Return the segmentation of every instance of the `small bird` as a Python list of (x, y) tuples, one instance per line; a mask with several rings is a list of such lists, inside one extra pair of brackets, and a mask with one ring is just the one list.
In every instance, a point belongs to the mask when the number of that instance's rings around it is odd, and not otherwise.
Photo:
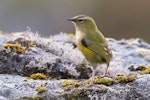
[(106, 64), (107, 66), (105, 71), (102, 77), (105, 77), (109, 66), (109, 64), (112, 58), (112, 54), (110, 48), (109, 50), (107, 42), (106, 40), (102, 33), (99, 31), (95, 22), (91, 17), (84, 15), (79, 15), (72, 18), (67, 18), (67, 20), (72, 22), (74, 24), (76, 32), (76, 43), (79, 49), (83, 54), (88, 62), (94, 67), (90, 68), (92, 69), (92, 77), (89, 79), (91, 80), (90, 85), (93, 85), (94, 78), (95, 74), (95, 70), (98, 65), (101, 64)]

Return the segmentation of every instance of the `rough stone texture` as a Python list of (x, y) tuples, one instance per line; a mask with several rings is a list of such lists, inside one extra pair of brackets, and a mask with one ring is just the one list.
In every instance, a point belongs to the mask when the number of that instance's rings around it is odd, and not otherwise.
[[(114, 77), (119, 74), (123, 74), (128, 75), (134, 73), (138, 74), (138, 78), (133, 82), (124, 84), (115, 84), (111, 86), (96, 85), (89, 89), (89, 88), (83, 86), (75, 88), (70, 91), (64, 96), (62, 96), (62, 93), (65, 92), (63, 87), (59, 84), (65, 80), (62, 79), (67, 79), (69, 78), (78, 80), (79, 79), (86, 79), (90, 77), (91, 73), (90, 65), (86, 61), (80, 51), (76, 48), (74, 48), (74, 38), (69, 37), (64, 33), (46, 38), (40, 37), (37, 33), (33, 33), (29, 31), (25, 31), (27, 32), (14, 33), (10, 35), (0, 35), (0, 100), (14, 100), (18, 99), (21, 100), (25, 100), (19, 98), (23, 96), (29, 96), (34, 97), (39, 95), (45, 100), (53, 100), (57, 99), (62, 100), (72, 99), (81, 100), (87, 100), (91, 98), (98, 98), (101, 100), (148, 100), (150, 97), (149, 93), (150, 87), (150, 75), (140, 75), (138, 71), (132, 72), (128, 70), (128, 67), (132, 66), (136, 67), (142, 65), (146, 66), (150, 65), (150, 45), (144, 41), (140, 39), (131, 39), (127, 40), (123, 39), (121, 40), (107, 39), (109, 45), (113, 51), (113, 59), (110, 64), (109, 71), (108, 71), (111, 76)], [(16, 43), (18, 38), (23, 38), (28, 41), (32, 42), (37, 46), (33, 47), (27, 46), (26, 52), (20, 54), (11, 49), (5, 49), (3, 46), (6, 41), (12, 41), (9, 43)], [(51, 78), (55, 78), (60, 79), (55, 81), (50, 79), (46, 80), (26, 80), (26, 76), (30, 76), (32, 74), (38, 72), (43, 73)], [(45, 92), (40, 94), (35, 91), (38, 86), (43, 86), (49, 88), (48, 92)], [(105, 67), (103, 66), (97, 68), (98, 73), (96, 74), (101, 75), (103, 72)], [(77, 91), (79, 91), (81, 95), (74, 96)]]
[[(26, 79), (26, 77), (22, 77), (17, 75), (13, 75), (1, 74), (0, 77), (0, 96), (1, 94), (0, 100), (15, 100), (17, 99), (22, 100), (18, 98), (25, 96), (29, 96), (34, 97), (38, 95), (44, 98), (44, 100), (69, 100), (73, 99), (78, 100), (90, 100), (90, 98), (98, 98), (101, 100), (137, 100), (135, 99), (142, 100), (149, 100), (150, 96), (149, 92), (150, 88), (150, 75), (146, 75), (140, 76), (133, 82), (125, 84), (115, 84), (111, 86), (96, 85), (90, 88), (82, 86), (78, 88), (73, 89), (65, 96), (61, 96), (61, 95), (64, 91), (63, 87), (59, 84), (65, 80), (62, 80), (38, 80), (32, 80), (32, 79), (25, 81)], [(49, 88), (48, 92), (45, 92), (40, 94), (35, 91), (37, 87), (38, 87), (41, 86)], [(75, 91), (80, 91), (78, 90), (82, 91), (81, 93), (76, 96), (74, 96)]]

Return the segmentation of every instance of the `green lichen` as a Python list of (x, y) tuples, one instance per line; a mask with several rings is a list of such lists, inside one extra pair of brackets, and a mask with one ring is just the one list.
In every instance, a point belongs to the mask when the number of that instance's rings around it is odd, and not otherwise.
[(82, 86), (84, 87), (75, 88), (70, 91), (66, 92), (62, 95), (65, 99), (66, 100), (89, 100), (88, 95), (89, 95), (93, 94), (93, 90), (94, 88), (94, 92), (97, 93), (103, 93), (107, 91), (109, 89), (104, 87), (105, 88), (99, 88), (95, 87), (91, 88), (92, 87), (88, 87), (84, 86), (86, 87)]
[(69, 93), (65, 91), (60, 93), (62, 95), (60, 96), (65, 96)]
[(129, 76), (128, 77), (128, 82), (133, 82), (137, 77), (138, 76), (134, 74)]
[(30, 97), (32, 96), (23, 96), (18, 99), (19, 100), (44, 100), (44, 98), (40, 96)]
[(48, 88), (44, 87), (39, 87), (35, 90), (39, 93), (42, 93), (48, 91)]
[(44, 98), (40, 96), (36, 96), (31, 99), (33, 100), (44, 100)]
[(128, 79), (127, 81), (127, 76), (121, 75), (119, 75), (114, 79), (115, 83), (127, 83)]
[(81, 83), (72, 81), (73, 80), (66, 80), (64, 81), (60, 84), (64, 87), (68, 86), (69, 85), (75, 85), (73, 86), (77, 87), (81, 85)]
[(88, 92), (89, 94), (88, 89), (82, 88), (74, 88), (76, 89), (72, 89), (72, 91), (66, 92), (62, 95), (66, 100), (80, 100), (82, 99), (80, 98), (85, 98), (81, 100), (86, 100), (87, 100), (88, 94)]
[[(105, 78), (95, 78), (94, 80), (94, 84), (100, 84), (107, 85), (108, 86), (113, 84), (113, 79), (104, 77)], [(90, 79), (86, 81), (85, 80), (84, 84), (89, 84), (90, 83)]]
[(46, 75), (45, 75), (42, 73), (36, 73), (31, 75), (30, 74), (30, 78), (37, 80), (38, 79), (42, 79), (46, 80), (47, 79)]
[(26, 40), (25, 38), (17, 38), (16, 40), (12, 41), (8, 41), (4, 43), (3, 47), (7, 49), (9, 48), (14, 52), (19, 53), (23, 53), (30, 47), (36, 47), (36, 44), (34, 42)]
[(135, 69), (138, 71), (139, 69), (141, 71), (146, 70), (146, 66), (139, 66)]
[(113, 84), (113, 80), (110, 78), (98, 78), (94, 79), (94, 84), (103, 84), (108, 86)]
[(130, 71), (136, 71), (136, 70), (133, 65), (128, 68)]
[(131, 71), (142, 71), (146, 69), (146, 66), (141, 66), (143, 65), (139, 66), (136, 68), (133, 67), (135, 66), (130, 66), (128, 69)]
[(14, 41), (9, 41), (11, 44), (11, 42), (20, 44), (22, 46), (27, 48), (32, 47), (36, 47), (36, 44), (34, 42), (27, 40), (24, 38), (18, 38)]
[(7, 43), (7, 41), (4, 45), (4, 48), (8, 49), (9, 48), (13, 50), (17, 53), (24, 53), (26, 49), (26, 48), (17, 43), (13, 44), (11, 43)]
[(22, 98), (21, 96), (19, 100), (21, 99), (22, 100), (33, 100), (33, 97), (29, 96), (22, 96)]
[(81, 83), (80, 82), (76, 82), (71, 80), (66, 80), (61, 83), (61, 84), (64, 88), (66, 90), (74, 88), (81, 86)]
[(148, 74), (150, 74), (150, 67), (149, 65), (146, 69), (140, 72), (141, 75)]
[(138, 77), (136, 75), (124, 76), (126, 75), (118, 75), (114, 80), (115, 83), (125, 83), (132, 82)]

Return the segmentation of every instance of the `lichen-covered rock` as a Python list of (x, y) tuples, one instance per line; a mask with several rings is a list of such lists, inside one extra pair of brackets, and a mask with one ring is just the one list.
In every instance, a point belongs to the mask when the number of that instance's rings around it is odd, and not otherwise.
[[(4, 40), (1, 44), (2, 44), (0, 51), (0, 73), (19, 74), (17, 75), (29, 76), (32, 74), (39, 72), (43, 73), (50, 77), (55, 78), (89, 78), (89, 77), (88, 73), (91, 71), (88, 71), (89, 69), (81, 67), (83, 64), (84, 57), (80, 54), (80, 52), (73, 48), (73, 46), (70, 42), (68, 43), (66, 42), (73, 40), (66, 35), (62, 33), (60, 37), (62, 36), (67, 39), (65, 41), (61, 40), (55, 40), (56, 36), (52, 37), (48, 39), (37, 36), (33, 33), (26, 32), (24, 33), (17, 33), (13, 35), (16, 35), (8, 38), (12, 38), (8, 40), (6, 40), (7, 44)], [(78, 60), (79, 61), (75, 61), (77, 56)], [(23, 36), (28, 33), (28, 36)], [(30, 45), (34, 43), (34, 46)], [(82, 76), (79, 74), (82, 73)], [(87, 64), (84, 64), (85, 67), (86, 65)], [(78, 51), (79, 54), (77, 54)]]
[[(144, 41), (140, 39), (131, 39), (127, 40), (123, 39), (121, 40), (107, 39), (109, 45), (112, 49), (113, 53), (113, 58), (110, 64), (108, 71), (108, 76), (112, 78), (96, 78), (94, 82), (96, 84), (92, 87), (88, 87), (88, 84), (84, 84), (84, 81), (88, 83), (87, 79), (91, 76), (91, 71), (90, 66), (81, 53), (75, 45), (74, 40), (75, 42), (74, 36), (63, 33), (45, 38), (40, 36), (36, 33), (33, 33), (29, 31), (25, 31), (27, 32), (13, 33), (9, 35), (0, 34), (0, 99), (5, 100), (31, 100), (40, 100), (53, 100), (57, 99), (62, 100), (66, 99), (85, 100), (95, 99), (118, 100), (134, 100), (136, 99), (147, 100), (150, 98), (149, 94), (150, 86), (149, 82), (150, 77), (149, 73), (150, 57), (149, 53), (150, 51), (150, 45)], [(101, 65), (97, 68), (96, 75), (98, 77), (102, 75), (104, 71), (105, 65)], [(40, 88), (43, 92), (38, 93), (36, 90), (38, 87), (44, 87), (44, 91)]]
[[(51, 98), (55, 98), (53, 97), (57, 98), (59, 96), (57, 92), (60, 92), (64, 90), (62, 89), (60, 84), (62, 80), (37, 80), (27, 79), (27, 77), (23, 77), (16, 75), (12, 75), (0, 74), (0, 95), (9, 100), (24, 100), (23, 97), (26, 98), (26, 97), (30, 97), (34, 98), (38, 96), (41, 96), (39, 97), (44, 98), (45, 96)], [(39, 90), (38, 88), (40, 87), (46, 87), (47, 89), (44, 88), (44, 90), (40, 88)], [(43, 99), (46, 100), (50, 100), (48, 99)], [(22, 99), (18, 99), (20, 98), (22, 97)], [(49, 91), (47, 91), (48, 88)], [(37, 88), (38, 90), (36, 91)], [(45, 89), (45, 92), (42, 91), (44, 91)], [(40, 95), (39, 93), (40, 91)]]
[[(48, 77), (61, 79), (62, 78), (76, 78), (85, 79), (89, 78), (91, 74), (91, 70), (88, 63), (85, 59), (84, 57), (78, 49), (73, 47), (74, 38), (70, 37), (67, 35), (63, 33), (47, 38), (40, 37), (37, 33), (33, 33), (29, 31), (25, 31), (27, 32), (18, 33), (14, 33), (8, 36), (2, 35), (0, 42), (1, 49), (0, 50), (0, 73), (12, 74), (16, 74), (26, 76), (30, 76), (31, 74), (38, 73), (38, 72), (43, 73), (48, 76)], [(142, 49), (149, 49), (150, 45), (140, 39), (123, 40), (117, 41), (113, 39), (108, 39), (108, 42), (111, 47), (113, 51), (113, 59), (110, 64), (109, 71), (111, 75), (111, 76), (115, 76), (121, 73), (121, 74), (125, 74), (127, 75), (131, 73), (127, 70), (122, 68), (127, 68), (131, 66), (136, 66), (143, 65), (145, 66), (149, 64), (149, 60), (144, 58), (142, 55), (137, 52), (137, 50)], [(104, 70), (102, 69), (105, 67), (100, 67), (96, 69), (100, 72), (97, 74), (102, 74)], [(13, 46), (13, 44), (16, 49), (16, 51), (12, 50)], [(17, 43), (17, 48), (16, 46)]]

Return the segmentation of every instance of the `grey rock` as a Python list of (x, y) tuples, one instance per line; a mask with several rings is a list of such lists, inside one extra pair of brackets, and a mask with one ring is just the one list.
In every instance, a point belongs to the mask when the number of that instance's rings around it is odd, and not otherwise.
[[(102, 100), (148, 100), (150, 97), (149, 87), (150, 83), (149, 84), (150, 75), (141, 75), (137, 72), (132, 72), (127, 68), (131, 66), (136, 67), (142, 65), (146, 66), (150, 65), (149, 59), (146, 58), (150, 53), (144, 54), (140, 54), (137, 50), (145, 50), (149, 52), (150, 45), (143, 40), (139, 39), (133, 39), (125, 40), (127, 39), (117, 40), (109, 38), (107, 40), (109, 45), (112, 49), (113, 53), (113, 59), (110, 64), (109, 71), (108, 71), (111, 76), (114, 77), (119, 74), (123, 74), (128, 75), (134, 73), (138, 74), (138, 78), (133, 82), (124, 84), (123, 83), (111, 85), (113, 86), (96, 85), (91, 88), (84, 86), (77, 87), (67, 91), (60, 85), (64, 80), (70, 78), (80, 82), (80, 78), (84, 80), (89, 78), (91, 74), (90, 66), (81, 53), (77, 48), (74, 48), (73, 43), (74, 39), (68, 36), (64, 33), (58, 34), (60, 35), (51, 36), (48, 38), (40, 37), (37, 33), (33, 33), (29, 31), (25, 31), (27, 32), (15, 33), (9, 36), (0, 35), (0, 79), (0, 100), (15, 100), (26, 100), (20, 97), (30, 96), (32, 98), (39, 96), (45, 100), (65, 100), (69, 99), (82, 100), (88, 100), (92, 99), (93, 100), (97, 99)], [(5, 41), (11, 41), (11, 43), (16, 43), (16, 39), (23, 38), (27, 41), (35, 43), (37, 47), (31, 47), (26, 45), (27, 49), (24, 53), (17, 53), (13, 50), (8, 48), (8, 49), (4, 48)], [(56, 78), (60, 80), (54, 80), (47, 79), (49, 80), (26, 80), (26, 78), (32, 74), (38, 72), (43, 73), (47, 76), (51, 78)], [(36, 88), (41, 86), (49, 89), (47, 92), (37, 93)], [(102, 74), (104, 70), (104, 66), (97, 68), (98, 74), (96, 75)], [(68, 92), (64, 95), (61, 95), (66, 92)], [(26, 42), (22, 44), (27, 44)]]

